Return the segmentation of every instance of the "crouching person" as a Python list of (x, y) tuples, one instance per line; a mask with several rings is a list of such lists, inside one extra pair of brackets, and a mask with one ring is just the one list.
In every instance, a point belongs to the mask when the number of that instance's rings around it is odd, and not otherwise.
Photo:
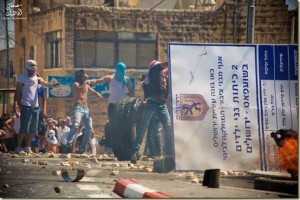
[(58, 141), (55, 135), (55, 131), (53, 130), (48, 130), (50, 131), (46, 132), (47, 136), (46, 134), (47, 146), (47, 150), (48, 152), (59, 153), (58, 148)]

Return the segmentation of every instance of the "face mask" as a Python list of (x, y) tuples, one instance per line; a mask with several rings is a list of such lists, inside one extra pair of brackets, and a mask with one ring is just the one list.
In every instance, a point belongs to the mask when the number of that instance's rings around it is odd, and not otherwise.
[(27, 74), (29, 77), (33, 77), (35, 74), (35, 70), (27, 70)]

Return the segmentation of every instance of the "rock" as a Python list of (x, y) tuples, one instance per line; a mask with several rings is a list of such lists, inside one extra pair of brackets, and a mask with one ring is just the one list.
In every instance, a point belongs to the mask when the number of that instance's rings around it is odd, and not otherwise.
[(139, 168), (138, 169), (142, 170), (146, 168), (145, 166), (141, 165), (137, 167)]
[(22, 156), (26, 156), (28, 154), (25, 152), (20, 152), (19, 155)]
[(229, 170), (227, 171), (228, 175), (233, 175), (233, 171), (231, 170)]
[(81, 163), (78, 161), (75, 161), (68, 163), (73, 167), (77, 166)]
[(87, 163), (84, 165), (88, 168), (91, 168), (91, 165)]
[(70, 166), (72, 165), (68, 162), (61, 162), (61, 165), (64, 166)]
[(22, 158), (22, 163), (28, 163), (29, 161), (29, 159), (24, 158), (23, 160)]
[(38, 161), (38, 164), (41, 165), (47, 165), (47, 161)]
[(223, 176), (228, 176), (228, 175), (227, 171), (220, 171), (220, 175)]
[(152, 173), (153, 172), (153, 168), (145, 168), (145, 171), (149, 173)]
[(61, 171), (59, 170), (53, 170), (52, 173), (52, 175), (55, 175), (60, 176), (61, 175)]
[(58, 193), (62, 192), (63, 187), (61, 186), (59, 187), (54, 187), (55, 192)]
[(195, 177), (194, 173), (191, 172), (186, 174), (186, 179), (194, 179)]
[(9, 188), (11, 186), (8, 184), (3, 184), (3, 188)]
[(112, 170), (110, 175), (118, 176), (117, 175), (119, 174), (119, 170)]
[(65, 158), (68, 159), (72, 158), (72, 155), (69, 153), (65, 154), (61, 154), (57, 157), (61, 158)]
[(81, 154), (80, 158), (89, 158), (89, 155), (87, 154)]
[(191, 183), (199, 183), (199, 179), (197, 178), (193, 178), (191, 181)]
[(115, 167), (119, 167), (121, 166), (117, 163), (113, 163), (112, 166)]

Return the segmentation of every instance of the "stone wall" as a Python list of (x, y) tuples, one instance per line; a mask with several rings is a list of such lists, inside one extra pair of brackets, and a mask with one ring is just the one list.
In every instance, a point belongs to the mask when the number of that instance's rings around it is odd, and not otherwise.
[[(52, 75), (73, 75), (74, 71), (74, 30), (128, 31), (129, 32), (154, 32), (158, 34), (158, 39), (157, 43), (159, 60), (167, 60), (168, 56), (168, 42), (175, 42), (204, 43), (221, 43), (242, 44), (246, 43), (247, 15), (247, 0), (228, 0), (215, 11), (208, 11), (202, 12), (198, 10), (155, 10), (132, 8), (116, 8), (95, 6), (75, 5), (63, 5), (59, 7), (31, 14), (28, 17), (28, 27), (35, 32), (29, 31), (16, 36), (16, 40), (19, 41), (21, 37), (26, 36), (28, 42), (27, 45), (38, 45), (38, 61), (43, 78)], [(258, 0), (255, 7), (256, 11), (255, 30), (254, 43), (261, 44), (286, 44), (291, 42), (291, 25), (293, 12), (288, 12), (287, 7), (284, 0)], [(62, 64), (61, 68), (53, 69), (44, 69), (44, 36), (47, 31), (62, 30)], [(103, 127), (107, 120), (107, 99), (98, 100), (92, 97), (89, 102), (89, 107), (93, 116), (94, 126), (97, 131), (103, 132)], [(55, 110), (53, 117), (64, 117), (72, 114), (72, 105), (73, 103), (71, 99), (47, 99), (48, 105)], [(127, 76), (136, 77), (136, 96), (142, 98), (142, 91), (140, 85), (140, 79), (142, 74), (146, 72), (146, 69), (130, 69)], [(107, 69), (101, 68), (91, 68), (85, 69), (90, 76), (101, 76), (114, 73), (114, 69)], [(22, 56), (22, 51), (19, 50), (15, 60), (19, 61)], [(299, 41), (296, 27), (295, 42)], [(26, 46), (26, 54), (28, 58), (28, 46)]]

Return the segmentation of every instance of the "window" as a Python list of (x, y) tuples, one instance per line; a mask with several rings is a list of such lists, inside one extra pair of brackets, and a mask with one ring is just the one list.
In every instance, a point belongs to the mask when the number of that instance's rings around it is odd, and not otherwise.
[(111, 67), (113, 68), (118, 61), (124, 62), (128, 67), (135, 68), (146, 68), (150, 60), (157, 58), (157, 35), (154, 33), (150, 33), (116, 32), (87, 31), (75, 31), (75, 55), (74, 57), (75, 67), (81, 68), (90, 67)]
[(61, 66), (61, 61), (60, 57), (61, 53), (61, 32), (59, 31), (54, 31), (56, 32), (52, 32), (46, 33), (46, 49), (45, 60), (46, 68), (57, 68)]
[(37, 60), (37, 45), (32, 45), (34, 46), (30, 46), (29, 53), (30, 59)]

